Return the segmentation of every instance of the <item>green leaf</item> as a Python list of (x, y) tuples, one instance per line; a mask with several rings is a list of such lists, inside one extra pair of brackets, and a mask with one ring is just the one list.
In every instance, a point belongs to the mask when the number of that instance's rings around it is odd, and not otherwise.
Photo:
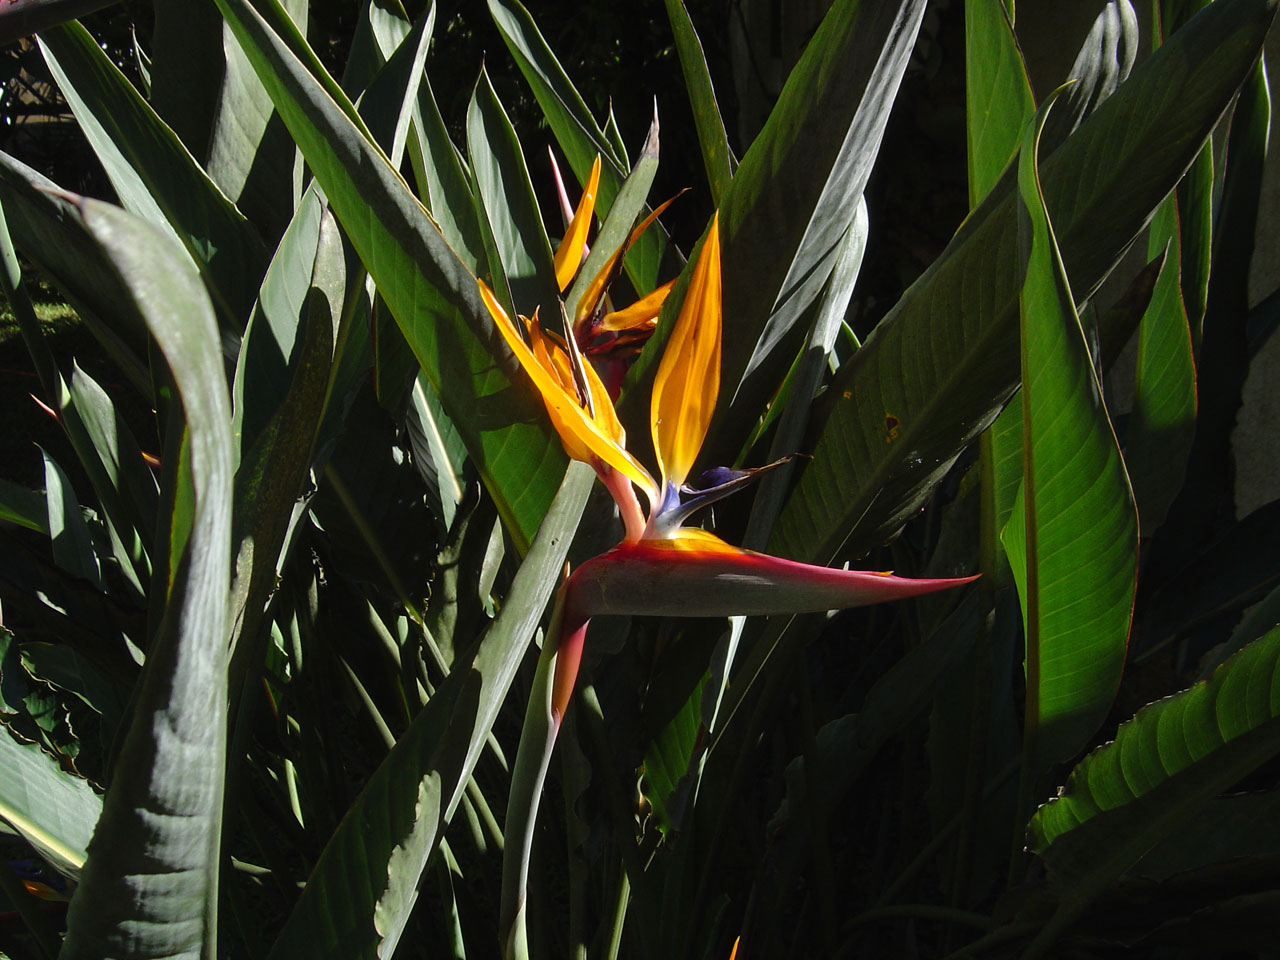
[(475, 272), (483, 247), (476, 222), (470, 177), (448, 133), (428, 79), (424, 76), (419, 87), (418, 98), (408, 150), (420, 198), (439, 226), (443, 235), (470, 270)]
[(642, 796), (651, 804), (658, 828), (665, 834), (680, 829), (684, 811), (692, 801), (689, 791), (694, 787), (691, 778), (697, 774), (690, 768), (703, 727), (702, 720), (702, 700), (706, 684), (704, 680), (669, 722), (648, 743), (643, 762)]
[(249, 315), (257, 285), (267, 262), (266, 250), (253, 227), (239, 213), (122, 74), (84, 28), (73, 22), (41, 33), (39, 40), (45, 59), (87, 139), (102, 163), (123, 206), (176, 236), (207, 278), (214, 296), (229, 325), (238, 332)]
[[(827, 560), (843, 549), (856, 556), (883, 542), (916, 510), (962, 449), (990, 423), (1019, 382), (1016, 332), (1019, 279), (1008, 266), (1016, 256), (1016, 208), (1011, 182), (998, 188), (969, 217), (940, 257), (903, 297), (831, 383), (814, 446), (776, 528), (769, 552), (797, 558)], [(1041, 181), (1068, 275), (1081, 295), (1091, 293), (1197, 153), (1252, 64), (1274, 15), (1274, 4), (1263, 0), (1218, 0), (1143, 63), (1041, 167)], [(897, 435), (890, 437), (885, 424), (890, 415), (897, 421)]]
[(47, 452), (42, 450), (44, 466), (47, 520), (54, 561), (62, 570), (86, 580), (101, 590), (104, 586), (99, 560), (90, 532), (69, 479), (60, 467)]
[(1136, 587), (1138, 540), (1137, 515), (1125, 470), (1046, 208), (1037, 170), (1037, 148), (1052, 96), (1025, 130), (1018, 171), (1020, 196), (1031, 226), (1020, 305), (1022, 370), (1023, 488), (1002, 538), (1023, 607), (1026, 687), (1024, 739), (1033, 768), (1023, 774), (1031, 777), (1052, 763), (1070, 758), (1102, 724), (1115, 695), (1124, 663)]
[(1149, 537), (1160, 527), (1182, 484), (1195, 430), (1196, 406), (1196, 382), (1190, 330), (1182, 296), (1180, 267), (1182, 260), (1179, 232), (1178, 195), (1172, 192), (1161, 205), (1148, 230), (1147, 251), (1149, 257), (1168, 251), (1150, 302), (1139, 327), (1133, 403), (1125, 445), (1125, 461), (1133, 483), (1144, 535)]
[(85, 780), (61, 770), (56, 761), (44, 753), (34, 744), (18, 744), (6, 730), (0, 730), (0, 817), (26, 839), (45, 860), (67, 877), (78, 877), (85, 862), (87, 846), (102, 809), (102, 800)]
[(223, 777), (225, 773), (227, 606), (229, 584), (232, 486), (230, 412), (215, 314), (198, 276), (184, 251), (159, 229), (109, 205), (85, 199), (78, 205), (87, 227), (112, 259), (167, 362), (184, 418), (182, 447), (165, 449), (166, 470), (187, 488), (179, 499), (190, 504), (190, 524), (173, 529), (173, 571), (158, 632), (149, 645), (146, 665), (135, 694), (133, 717), (123, 741), (80, 884), (71, 905), (62, 957), (130, 956), (144, 958), (186, 955), (215, 959)]
[(32, 490), (7, 480), (0, 478), (0, 520), (18, 525), (30, 530), (48, 535), (48, 515), (44, 491)]
[(1115, 741), (1095, 750), (1075, 767), (1058, 797), (1041, 807), (1029, 823), (1029, 846), (1043, 856), (1061, 903), (1045, 931), (1048, 940), (1157, 842), (1173, 834), (1210, 799), (1222, 793), (1280, 751), (1280, 628), (1275, 628), (1225, 663), (1208, 679), (1176, 695), (1145, 707), (1118, 729)]
[[(596, 155), (602, 156), (602, 170), (596, 205), (596, 215), (603, 219), (610, 209), (626, 175), (626, 158), (618, 155), (590, 112), (524, 6), (516, 0), (489, 0), (489, 10), (508, 48), (529, 85), (579, 183), (586, 183)], [(657, 286), (658, 269), (669, 241), (660, 224), (655, 224), (632, 248), (625, 261), (628, 275), (637, 290), (649, 291)]]
[[(1034, 114), (1035, 106), (1030, 81), (1003, 2), (969, 2), (965, 14), (966, 58), (966, 116), (969, 198), (970, 208), (976, 207), (997, 184), (1016, 153), (1026, 121)], [(1009, 573), (997, 540), (1011, 512), (1021, 478), (1021, 404), (1011, 402), (979, 440), (982, 490), (979, 553), (981, 570), (998, 585), (1007, 584)]]
[(997, 183), (1017, 150), (1025, 123), (1034, 114), (1035, 106), (1029, 78), (1002, 0), (969, 0), (965, 10), (965, 45), (966, 120), (969, 196), (970, 207), (976, 207)]
[[(821, 294), (837, 258), (873, 164), (925, 8), (922, 0), (878, 4), (842, 0), (831, 7), (789, 78), (765, 126), (743, 158), (720, 206), (720, 227), (723, 245), (725, 329), (721, 379), (721, 400), (703, 457), (707, 465), (731, 462), (796, 355), (806, 331), (798, 321)], [(656, 336), (639, 361), (655, 367), (661, 345)]]
[[(215, 29), (218, 47), (226, 57), (208, 145), (205, 167), (211, 178), (266, 239), (278, 238), (292, 218), (298, 196), (295, 171), (297, 151), (280, 118), (275, 115), (270, 96), (224, 23), (218, 20)], [(286, 10), (305, 34), (308, 18), (307, 0), (285, 0)], [(183, 76), (175, 87), (196, 86), (193, 78)], [(174, 5), (186, 9), (185, 0)]]
[(318, 958), (389, 957), (393, 952), (416, 899), (419, 880), (449, 822), (526, 651), (530, 637), (561, 574), (564, 557), (595, 477), (588, 467), (572, 463), (560, 491), (513, 582), (500, 612), (469, 664), (457, 664), (383, 762), (328, 843), (290, 917), (271, 950), (273, 960), (295, 957)]
[(465, 472), (466, 452), (456, 429), (444, 413), (438, 397), (425, 376), (419, 374), (411, 391), (406, 418), (406, 428), (414, 455), (414, 463), (438, 499), (432, 503), (433, 511), (441, 519), (445, 532), (452, 528), (458, 508), (464, 498), (467, 482)]
[[(0, 200), (14, 245), (62, 292), (110, 357), (135, 388), (149, 395), (152, 384), (145, 360), (148, 351), (145, 325), (129, 304), (129, 298), (104, 255), (85, 230), (65, 192), (46, 177), (0, 151)], [(14, 286), (20, 282), (16, 258), (6, 267)], [(37, 369), (43, 381), (54, 379), (42, 371), (37, 359)]]
[(467, 111), (467, 135), (470, 166), (477, 190), (477, 216), (483, 217), (496, 248), (490, 258), (490, 270), (496, 282), (504, 276), (507, 290), (496, 288), (501, 302), (505, 293), (511, 300), (503, 303), (511, 315), (533, 316), (535, 308), (549, 322), (554, 322), (558, 312), (558, 294), (550, 246), (519, 141), (503, 107), (489, 81), (487, 71), (482, 70)]
[(149, 577), (150, 569), (143, 542), (151, 541), (156, 507), (156, 485), (127, 426), (117, 416), (113, 401), (74, 363), (70, 387), (64, 379), (34, 311), (8, 230), (5, 216), (0, 209), (0, 257), (4, 258), (0, 281), (40, 379), (41, 386), (92, 485), (105, 514), (113, 550), (119, 560), (123, 575), (141, 593), (140, 580)]
[(130, 561), (138, 570), (139, 577), (144, 578), (151, 572), (144, 546), (153, 540), (158, 502), (158, 488), (154, 476), (145, 461), (138, 443), (106, 390), (84, 372), (77, 363), (73, 366), (68, 398), (75, 412), (76, 430), (83, 433), (92, 448), (73, 436), (72, 442), (111, 524), (129, 549)]
[(236, 477), (234, 539), (237, 555), (230, 602), (233, 650), (245, 639), (249, 642), (243, 660), (238, 652), (231, 678), (236, 683), (260, 656), (259, 639), (268, 597), (276, 587), (281, 550), (311, 469), (333, 358), (334, 344), (345, 291), (345, 265), (339, 228), (314, 189), (308, 191), (265, 277), (258, 307), (244, 337), (235, 384), (237, 420), (247, 428), (240, 432), (240, 456)]
[(259, 0), (272, 19), (271, 25), (244, 0), (217, 0), (267, 86), (337, 216), (392, 311), (461, 436), (519, 551), (525, 550), (544, 513), (566, 459), (526, 378), (520, 374), (481, 302), (474, 276), (456, 255), (401, 178), (369, 138), (337, 86), (297, 57), (308, 53), (303, 40), (294, 33), (282, 38), (275, 29), (288, 29), (276, 4)]
[[(802, 447), (812, 410), (814, 397), (821, 383), (841, 323), (848, 308), (861, 267), (869, 232), (869, 223), (865, 200), (860, 200), (855, 217), (850, 225), (825, 289), (816, 304), (815, 315), (801, 354), (788, 376), (785, 397), (775, 401), (771, 409), (783, 406), (780, 422), (772, 440), (767, 461), (772, 462), (787, 457)], [(765, 473), (755, 499), (742, 545), (750, 549), (762, 548), (766, 544), (785, 497), (794, 469), (794, 460)]]
[(666, 9), (673, 32), (709, 184), (713, 205), (718, 208), (732, 178), (735, 162), (728, 144), (726, 131), (718, 105), (701, 43), (682, 0), (666, 0)]

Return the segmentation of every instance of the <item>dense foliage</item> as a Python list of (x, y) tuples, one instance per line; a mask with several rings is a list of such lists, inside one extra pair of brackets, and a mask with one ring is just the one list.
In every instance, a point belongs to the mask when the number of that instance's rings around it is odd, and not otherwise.
[[(1270, 115), (1261, 47), (1276, 12), (1271, 0), (1155, 2), (1142, 31), (1129, 0), (1104, 3), (1063, 88), (1033, 90), (1006, 4), (969, 0), (922, 41), (925, 1), (832, 3), (752, 142), (739, 144), (724, 67), (722, 4), (550, 5), (158, 0), (50, 27), (14, 50), (12, 75), (55, 84), (102, 176), (61, 183), (49, 156), (0, 151), (0, 277), (44, 404), (7, 409), (10, 431), (31, 436), (51, 415), (62, 437), (0, 481), (0, 818), (11, 828), (0, 870), (0, 951), (19, 957), (730, 957), (839, 956), (1207, 956), (1273, 949), (1280, 647), (1274, 503), (1236, 521), (1230, 437), (1250, 361), (1275, 327), (1272, 297), (1250, 310), (1248, 274)], [(550, 395), (585, 404), (582, 368), (549, 393), (495, 319), (535, 313), (553, 334), (566, 303), (565, 356), (578, 344), (614, 387), (627, 456), (651, 465), (665, 451), (650, 397), (695, 348), (685, 304), (724, 317), (718, 397), (690, 483), (706, 489), (701, 469), (784, 463), (692, 519), (729, 543), (808, 564), (977, 581), (914, 601), (792, 616), (768, 576), (742, 577), (741, 551), (644, 571), (618, 513), (566, 433)], [(630, 246), (599, 315), (676, 280), (653, 327), (579, 338), (572, 319), (594, 273), (660, 199), (693, 185)], [(965, 153), (912, 161), (900, 95), (960, 82), (963, 63)], [(565, 562), (599, 588), (576, 682), (560, 683)], [(567, 208), (594, 191), (588, 255), (572, 286), (552, 261), (565, 227), (552, 164), (564, 171)], [(73, 306), (97, 356), (82, 363), (59, 348), (33, 307), (34, 276)], [(694, 271), (707, 237), (717, 245), (724, 290)], [(952, 215), (947, 186), (964, 182), (970, 209)], [(1122, 412), (1103, 384), (1124, 381), (1134, 399)], [(707, 396), (707, 377), (688, 375), (685, 392)]]

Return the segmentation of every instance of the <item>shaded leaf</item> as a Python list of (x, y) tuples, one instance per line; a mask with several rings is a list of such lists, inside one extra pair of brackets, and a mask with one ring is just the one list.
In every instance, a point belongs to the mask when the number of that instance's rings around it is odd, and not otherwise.
[(218, 874), (226, 732), (226, 660), (232, 488), (230, 413), (215, 317), (204, 288), (184, 252), (159, 229), (107, 204), (84, 199), (79, 206), (86, 225), (110, 256), (165, 357), (182, 405), (184, 427), (182, 447), (165, 450), (166, 471), (188, 490), (178, 501), (190, 503), (189, 521), (170, 528), (172, 576), (163, 597), (164, 612), (135, 696), (133, 718), (126, 732), (80, 884), (71, 905), (62, 956), (69, 958), (130, 955), (138, 958), (186, 955), (215, 959)]
[(26, 839), (44, 859), (65, 876), (78, 877), (85, 862), (86, 849), (102, 808), (102, 801), (86, 781), (59, 768), (58, 764), (34, 744), (19, 744), (5, 729), (0, 731), (0, 817)]
[(76, 22), (43, 32), (39, 39), (46, 60), (80, 126), (103, 165), (123, 206), (175, 236), (207, 277), (214, 296), (230, 327), (238, 332), (247, 320), (258, 280), (266, 266), (267, 252), (253, 227), (240, 214), (110, 60), (94, 38)]
[[(776, 528), (769, 552), (809, 559), (828, 559), (843, 549), (858, 556), (891, 535), (918, 507), (961, 450), (988, 425), (1019, 383), (1015, 328), (1018, 289), (1016, 272), (1007, 268), (1016, 255), (1016, 207), (1008, 184), (1000, 186), (970, 215), (942, 255), (910, 289), (835, 378), (823, 406), (816, 442)], [(1079, 296), (1091, 293), (1189, 164), (1248, 71), (1274, 14), (1274, 6), (1260, 0), (1219, 0), (1148, 58), (1041, 167), (1041, 181), (1067, 271)], [(887, 438), (885, 417), (897, 419), (897, 436)]]
[(268, 87), (337, 215), (453, 420), (518, 549), (525, 549), (542, 517), (565, 458), (527, 381), (515, 378), (515, 364), (482, 305), (473, 275), (455, 254), (396, 171), (368, 137), (352, 108), (272, 0), (259, 0), (272, 19), (270, 24), (244, 0), (217, 0)]
[[(393, 952), (416, 899), (419, 880), (455, 810), (471, 772), (526, 651), (530, 637), (561, 574), (565, 553), (595, 477), (589, 467), (572, 464), (555, 502), (519, 570), (500, 612), (469, 664), (457, 664), (376, 771), (326, 847), (272, 951), (274, 960), (290, 957), (388, 957)], [(376, 941), (368, 935), (371, 925), (379, 931)]]
[(1280, 628), (1276, 628), (1219, 667), (1209, 679), (1167, 699), (1146, 706), (1118, 729), (1115, 741), (1095, 750), (1073, 770), (1059, 796), (1037, 811), (1029, 826), (1030, 847), (1043, 856), (1061, 903), (1041, 938), (1047, 941), (1158, 841), (1171, 835), (1210, 800), (1280, 751)]

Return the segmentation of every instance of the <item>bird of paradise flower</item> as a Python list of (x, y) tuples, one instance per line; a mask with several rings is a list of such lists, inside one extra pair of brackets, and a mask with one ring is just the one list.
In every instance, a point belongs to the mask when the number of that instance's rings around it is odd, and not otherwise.
[[(616, 502), (624, 527), (624, 539), (610, 550), (581, 564), (560, 587), (535, 679), (512, 779), (504, 852), (502, 926), (507, 957), (526, 957), (524, 906), (532, 828), (551, 752), (573, 691), (589, 622), (597, 614), (711, 616), (814, 613), (910, 597), (953, 587), (973, 579), (907, 579), (880, 572), (836, 569), (796, 562), (732, 546), (705, 529), (683, 525), (693, 512), (739, 489), (765, 469), (708, 471), (704, 487), (687, 483), (710, 424), (719, 388), (721, 344), (721, 255), (718, 214), (713, 218), (690, 276), (686, 294), (654, 378), (650, 407), (650, 426), (659, 473), (658, 481), (626, 448), (626, 433), (616, 413), (610, 391), (583, 355), (583, 344), (601, 332), (651, 332), (670, 284), (624, 311), (604, 313), (604, 293), (628, 247), (661, 211), (661, 207), (637, 227), (587, 288), (561, 338), (543, 329), (538, 317), (511, 319), (484, 282), (478, 281), (481, 295), (497, 327), (541, 397), (568, 456), (591, 465)], [(561, 292), (569, 285), (582, 259), (600, 169), (598, 160), (554, 260)], [(644, 496), (648, 511), (642, 509), (636, 489)]]

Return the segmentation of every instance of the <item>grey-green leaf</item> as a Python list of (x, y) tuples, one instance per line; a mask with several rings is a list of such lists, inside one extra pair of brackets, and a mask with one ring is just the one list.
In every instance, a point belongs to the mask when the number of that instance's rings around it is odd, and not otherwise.
[(180, 448), (165, 450), (166, 469), (187, 492), (181, 499), (191, 504), (190, 524), (174, 529), (174, 570), (157, 635), (151, 641), (134, 706), (79, 887), (71, 905), (62, 956), (68, 960), (109, 956), (216, 958), (217, 901), (226, 729), (227, 594), (229, 589), (232, 484), (230, 412), (217, 327), (211, 303), (186, 253), (158, 229), (113, 206), (83, 199), (79, 207), (87, 227), (110, 257), (165, 357), (186, 419)]
[[(595, 476), (585, 465), (573, 463), (514, 581), (499, 615), (482, 640), (471, 664), (457, 664), (379, 767), (327, 845), (270, 955), (272, 960), (329, 958), (340, 960), (392, 955), (416, 898), (420, 878), (450, 820), (561, 571), (569, 543)], [(376, 924), (377, 938), (369, 936)]]
[[(918, 507), (961, 450), (987, 426), (1018, 384), (1017, 317), (1018, 277), (1008, 267), (1016, 256), (1015, 200), (1006, 181), (969, 216), (943, 254), (909, 290), (832, 382), (814, 450), (779, 520), (769, 552), (826, 561), (845, 545), (856, 555), (885, 541)], [(1078, 296), (1090, 294), (1188, 166), (1252, 66), (1276, 11), (1270, 0), (1217, 0), (1141, 65), (1042, 166), (1042, 184), (1067, 270)], [(896, 436), (885, 429), (890, 416), (897, 422)]]

